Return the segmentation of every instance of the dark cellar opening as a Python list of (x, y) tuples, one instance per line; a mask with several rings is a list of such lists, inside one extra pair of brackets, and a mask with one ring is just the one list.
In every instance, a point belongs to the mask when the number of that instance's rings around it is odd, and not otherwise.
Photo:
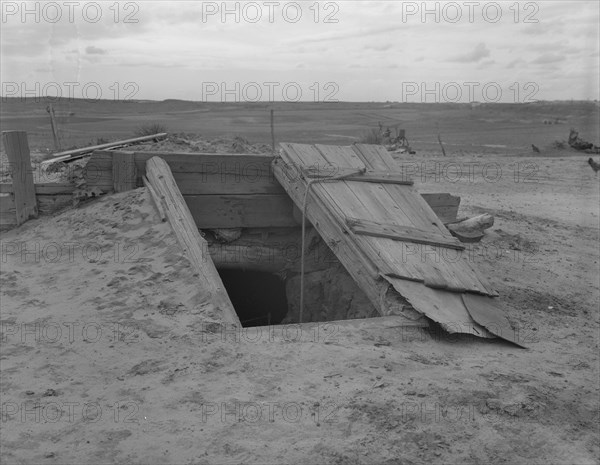
[(268, 272), (261, 271), (234, 269), (218, 269), (222, 281), (243, 327), (250, 327), (280, 324), (288, 311), (288, 305), (285, 282), (276, 275)]

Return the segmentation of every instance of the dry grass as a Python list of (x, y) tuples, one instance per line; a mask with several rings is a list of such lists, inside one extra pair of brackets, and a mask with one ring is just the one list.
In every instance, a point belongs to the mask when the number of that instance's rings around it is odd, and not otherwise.
[(140, 137), (153, 135), (155, 134), (167, 132), (167, 128), (164, 124), (153, 122), (155, 123), (150, 123), (139, 126), (135, 131), (135, 135)]

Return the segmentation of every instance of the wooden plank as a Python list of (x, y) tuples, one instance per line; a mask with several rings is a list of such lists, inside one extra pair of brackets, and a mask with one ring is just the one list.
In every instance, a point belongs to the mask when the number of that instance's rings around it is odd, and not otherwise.
[(11, 166), (14, 194), (14, 199), (16, 211), (16, 220), (18, 225), (22, 224), (30, 218), (36, 218), (38, 214), (29, 149), (26, 131), (2, 131), (2, 138), (9, 162)]
[[(183, 195), (222, 194), (283, 194), (284, 190), (273, 175), (271, 168), (272, 155), (234, 154), (200, 154), (171, 153), (162, 155), (158, 155), (168, 163)], [(139, 173), (143, 174), (143, 165), (150, 155), (146, 152), (136, 152), (134, 156)]]
[(401, 226), (390, 224), (384, 224), (372, 221), (354, 218), (347, 218), (346, 222), (355, 234), (387, 238), (394, 240), (405, 241), (421, 244), (452, 248), (458, 250), (463, 250), (466, 248), (457, 241), (440, 235), (431, 234), (430, 232), (411, 227)]
[(113, 187), (113, 153), (109, 151), (95, 151), (92, 155), (85, 167), (84, 172), (84, 178), (88, 187), (91, 188), (97, 187), (105, 191), (110, 191)]
[(113, 174), (113, 188), (115, 192), (123, 192), (135, 189), (136, 187), (136, 171), (133, 153), (123, 152), (115, 152), (113, 155), (113, 162), (112, 166)]
[[(72, 193), (75, 188), (72, 184), (58, 183), (36, 183), (34, 187), (36, 195), (68, 194)], [(0, 183), (0, 193), (13, 193), (14, 191), (12, 183)]]
[(55, 154), (51, 159), (43, 161), (40, 165), (43, 167), (51, 164), (57, 162), (73, 161), (97, 150), (102, 150), (126, 146), (142, 142), (164, 139), (168, 134), (166, 133), (158, 133), (152, 135), (133, 138), (112, 142), (65, 151)]
[(512, 329), (510, 323), (504, 314), (504, 310), (500, 307), (495, 299), (473, 294), (462, 294), (462, 299), (465, 306), (471, 317), (479, 324), (484, 327), (490, 332), (498, 337), (509, 341), (522, 348), (526, 348), (519, 340), (518, 332)]
[(204, 304), (214, 306), (215, 310), (221, 314), (224, 323), (241, 327), (240, 322), (210, 255), (204, 252), (208, 249), (208, 244), (200, 234), (194, 223), (192, 216), (175, 182), (167, 163), (159, 157), (153, 157), (147, 163), (147, 178), (159, 197), (164, 199), (165, 205), (165, 212), (181, 246), (198, 275), (204, 295)]
[[(440, 324), (444, 329), (450, 333), (462, 333), (471, 334), (485, 338), (493, 338), (494, 336), (482, 326), (473, 320), (462, 301), (460, 293), (445, 291), (424, 286), (420, 283), (385, 276), (385, 278), (394, 288), (398, 292), (410, 302), (412, 306), (432, 320)], [(482, 297), (486, 299), (493, 299), (490, 297)]]
[[(344, 181), (369, 182), (373, 183), (407, 185), (414, 185), (414, 181), (406, 179), (406, 176), (402, 173), (398, 173), (378, 171), (366, 171), (361, 174), (354, 174), (357, 169), (347, 168), (342, 168), (338, 166), (332, 165), (332, 169), (322, 168), (314, 168), (310, 167), (302, 171), (308, 179), (323, 179), (344, 176)], [(317, 147), (327, 147), (321, 146), (317, 145)]]
[[(347, 216), (376, 221), (383, 217), (403, 215), (400, 220), (410, 225), (410, 218), (402, 213), (397, 205), (380, 185), (374, 184), (356, 184), (345, 181), (341, 183), (327, 183), (322, 189), (327, 195), (330, 203), (338, 205), (340, 213), (339, 217), (344, 225)], [(406, 279), (418, 280), (423, 281), (424, 273), (418, 260), (411, 259), (399, 261), (391, 251), (389, 241), (381, 238), (362, 236), (357, 236), (355, 239), (358, 245), (366, 251), (370, 257), (377, 257), (379, 270), (388, 274), (400, 274)], [(363, 162), (350, 147), (343, 147), (316, 145), (316, 149), (324, 159), (336, 166), (350, 167), (356, 170), (365, 166)], [(298, 147), (294, 145), (295, 150), (303, 150)]]
[(293, 201), (286, 195), (258, 195), (215, 195), (185, 196), (184, 198), (198, 227), (202, 229), (271, 227), (291, 227), (299, 226), (293, 215)]
[[(442, 286), (449, 289), (466, 290), (492, 295), (497, 295), (482, 275), (474, 270), (466, 255), (462, 254), (459, 260), (450, 260), (438, 259), (433, 263), (424, 260), (423, 266), (425, 281), (436, 287)], [(401, 186), (383, 185), (382, 187), (394, 198), (396, 202), (404, 208), (412, 221), (412, 225), (421, 229), (429, 229), (433, 225), (437, 228), (438, 232), (446, 236), (450, 236), (449, 232), (428, 206), (422, 197), (416, 195), (416, 190), (409, 186)], [(394, 169), (396, 165), (388, 152), (377, 146), (356, 144), (353, 148), (370, 169)], [(434, 255), (439, 255), (439, 251), (432, 251)]]
[(145, 175), (143, 177), (144, 184), (150, 193), (156, 208), (159, 214), (159, 216), (162, 222), (165, 222), (167, 219), (164, 202), (164, 197), (160, 196), (152, 186)]

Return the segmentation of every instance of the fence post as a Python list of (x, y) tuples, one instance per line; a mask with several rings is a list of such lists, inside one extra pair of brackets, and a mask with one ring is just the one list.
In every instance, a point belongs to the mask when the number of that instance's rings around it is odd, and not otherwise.
[(12, 177), (17, 226), (32, 218), (37, 218), (38, 211), (35, 194), (35, 189), (31, 164), (27, 135), (26, 131), (2, 131), (2, 138), (9, 162), (12, 173)]

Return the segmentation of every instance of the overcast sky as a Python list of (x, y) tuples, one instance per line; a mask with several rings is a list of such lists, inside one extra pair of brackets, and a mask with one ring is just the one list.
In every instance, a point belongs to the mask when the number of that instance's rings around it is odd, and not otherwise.
[(1, 63), (2, 95), (44, 94), (109, 99), (115, 98), (250, 101), (254, 100), (431, 101), (518, 101), (599, 98), (599, 1), (477, 2), (439, 2), (355, 1), (329, 2), (159, 2), (29, 2), (24, 12), (23, 2), (2, 2)]

